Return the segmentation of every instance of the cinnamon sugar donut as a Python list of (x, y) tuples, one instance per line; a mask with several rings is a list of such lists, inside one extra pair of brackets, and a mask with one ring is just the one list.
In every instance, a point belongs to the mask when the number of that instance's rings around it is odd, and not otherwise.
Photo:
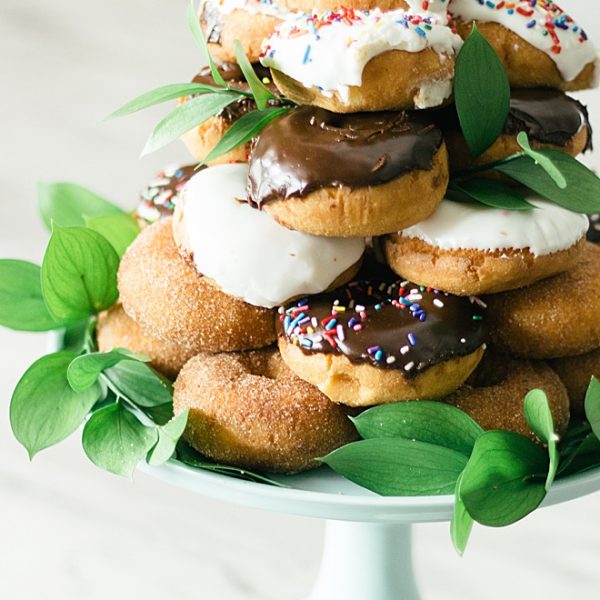
[(600, 247), (587, 242), (583, 253), (576, 265), (570, 271), (545, 280), (523, 289), (487, 296), (483, 299), (488, 305), (488, 319), (491, 343), (495, 349), (521, 357), (546, 359), (580, 355), (600, 347)]
[(551, 87), (566, 91), (590, 88), (594, 83), (596, 72), (596, 50), (581, 27), (555, 3), (550, 0), (519, 0), (512, 2), (497, 0), (452, 0), (449, 9), (460, 35), (467, 38), (475, 21), (480, 32), (493, 47), (506, 69), (511, 87)]
[(387, 276), (370, 279), (359, 278), (333, 292), (301, 300), (281, 308), (277, 328), (280, 351), (286, 363), (301, 378), (315, 385), (333, 401), (350, 406), (367, 406), (405, 400), (440, 398), (457, 389), (475, 369), (484, 352), (485, 329), (483, 321), (484, 312), (479, 303), (425, 288)]
[(292, 473), (318, 467), (319, 463), (314, 459), (358, 438), (357, 433), (343, 410), (331, 402), (314, 387), (295, 376), (287, 367), (276, 350), (209, 355), (198, 355), (186, 364), (175, 383), (174, 390), (174, 410), (177, 414), (189, 408), (190, 412), (184, 438), (199, 452), (220, 462), (245, 468), (276, 472)]
[(365, 111), (398, 110), (441, 106), (451, 96), (454, 71), (454, 57), (463, 42), (448, 26), (446, 15), (419, 15), (400, 10), (382, 13), (380, 9), (361, 11), (341, 7), (335, 11), (294, 13), (278, 26), (263, 47), (262, 64), (271, 68), (273, 79), (282, 94), (297, 103), (315, 105), (335, 112), (350, 113)]
[(571, 413), (579, 417), (585, 417), (585, 398), (588, 387), (593, 376), (600, 379), (600, 347), (587, 353), (577, 356), (555, 359), (549, 362), (550, 366), (558, 375), (567, 389), (571, 404)]
[(271, 308), (297, 297), (320, 292), (347, 281), (357, 273), (365, 248), (365, 240), (361, 238), (324, 238), (290, 230), (276, 223), (266, 214), (253, 208), (244, 200), (248, 174), (248, 165), (240, 163), (210, 167), (199, 172), (189, 183), (177, 208), (173, 223), (175, 241), (182, 255), (226, 293), (243, 299), (253, 305)]
[(570, 420), (569, 399), (566, 389), (556, 374), (544, 362), (510, 360), (487, 353), (481, 364), (467, 383), (443, 401), (450, 404), (469, 414), (484, 430), (506, 430), (515, 432), (539, 441), (528, 425), (524, 413), (524, 398), (531, 390), (540, 389), (546, 393), (553, 417), (555, 430), (558, 434), (565, 433)]
[(206, 281), (189, 265), (180, 256), (172, 237), (172, 218), (160, 221), (144, 229), (123, 257), (119, 270), (118, 281), (121, 302), (128, 315), (155, 338), (178, 344), (194, 353), (203, 351), (212, 352), (242, 350), (265, 347), (275, 340), (273, 311), (253, 306), (227, 295)]
[(99, 352), (108, 352), (116, 348), (124, 348), (151, 357), (150, 366), (171, 379), (175, 379), (181, 369), (188, 360), (194, 356), (195, 352), (175, 343), (163, 341), (153, 337), (145, 331), (125, 313), (121, 304), (117, 304), (99, 315), (96, 333)]
[(592, 148), (592, 132), (586, 107), (576, 100), (557, 90), (538, 88), (512, 90), (509, 114), (501, 135), (484, 153), (473, 160), (461, 131), (455, 107), (444, 109), (438, 113), (437, 121), (444, 132), (444, 136), (448, 149), (451, 172), (458, 172), (474, 166), (491, 163), (523, 151), (517, 140), (517, 134), (522, 131), (527, 132), (532, 148), (560, 150), (572, 156), (576, 156)]
[[(257, 108), (254, 98), (246, 97), (227, 106), (216, 115), (208, 119), (182, 136), (182, 140), (190, 152), (197, 161), (202, 162), (234, 123), (247, 113)], [(217, 66), (222, 77), (232, 89), (249, 92), (250, 88), (244, 77), (240, 68), (236, 63), (226, 62)], [(250, 152), (251, 142), (247, 142), (220, 156), (207, 164), (213, 165), (234, 162), (246, 162)], [(258, 63), (252, 65), (257, 75), (275, 95), (279, 92), (271, 81), (269, 70)], [(215, 82), (213, 78), (209, 67), (205, 67), (192, 81), (196, 83), (214, 86)], [(275, 106), (279, 102), (275, 100), (271, 100), (268, 105)], [(180, 102), (186, 102), (191, 97), (183, 97)]]
[(577, 214), (542, 199), (530, 197), (529, 201), (536, 207), (526, 211), (509, 211), (481, 205), (444, 200), (437, 211), (428, 219), (398, 233), (387, 236), (384, 243), (387, 259), (391, 268), (400, 275), (423, 285), (466, 296), (500, 292), (526, 286), (574, 267), (584, 251), (588, 219), (583, 215)]
[(289, 11), (282, 5), (275, 0), (204, 0), (200, 12), (200, 22), (206, 37), (211, 55), (220, 62), (236, 62), (234, 47), (234, 41), (239, 40), (246, 55), (251, 62), (257, 62), (260, 56), (263, 40), (269, 36)]
[(319, 236), (370, 236), (390, 232), (419, 222), (433, 213), (444, 195), (448, 182), (447, 155), (441, 131), (426, 118), (414, 114), (385, 112), (381, 113), (337, 114), (315, 107), (301, 107), (270, 123), (257, 138), (249, 162), (249, 199), (285, 227)]

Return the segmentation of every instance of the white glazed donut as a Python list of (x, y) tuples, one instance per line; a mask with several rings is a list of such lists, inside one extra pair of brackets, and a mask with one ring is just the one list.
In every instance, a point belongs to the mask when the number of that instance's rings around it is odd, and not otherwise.
[(241, 298), (250, 304), (269, 308), (280, 305), (291, 298), (319, 293), (352, 277), (358, 267), (365, 248), (365, 240), (361, 238), (324, 238), (290, 230), (278, 224), (265, 213), (254, 208), (245, 201), (248, 170), (246, 162), (216, 166), (204, 169), (192, 178), (184, 190), (175, 214), (174, 236), (182, 254), (193, 261), (198, 272), (213, 280), (227, 294)]
[[(272, 69), (274, 80), (282, 92), (295, 100), (303, 101), (295, 87), (300, 86), (317, 94), (312, 103), (337, 112), (410, 108), (427, 108), (441, 105), (452, 93), (454, 56), (462, 45), (462, 39), (449, 28), (446, 14), (414, 14), (401, 9), (385, 12), (378, 9), (367, 11), (341, 9), (317, 13), (292, 13), (265, 42), (261, 62)], [(395, 90), (379, 90), (375, 81), (375, 75), (381, 76), (386, 69), (385, 81), (379, 83)], [(348, 110), (337, 110), (331, 103), (335, 99)], [(419, 70), (412, 62), (421, 58)], [(424, 53), (431, 55), (425, 60)]]
[(386, 238), (385, 244), (387, 257), (392, 269), (401, 275), (422, 285), (430, 286), (460, 295), (471, 295), (500, 292), (525, 286), (544, 278), (565, 271), (574, 266), (582, 251), (588, 226), (588, 218), (535, 197), (528, 199), (535, 209), (523, 211), (511, 211), (445, 200), (433, 216), (418, 224)]

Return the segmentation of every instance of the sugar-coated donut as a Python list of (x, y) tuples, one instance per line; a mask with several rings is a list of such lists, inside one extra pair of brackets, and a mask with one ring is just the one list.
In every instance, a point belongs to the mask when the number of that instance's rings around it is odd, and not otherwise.
[[(195, 159), (202, 162), (230, 128), (233, 123), (249, 112), (257, 108), (255, 101), (251, 97), (247, 97), (235, 102), (224, 108), (220, 112), (184, 134), (181, 139)], [(218, 65), (218, 69), (223, 78), (232, 89), (248, 92), (250, 89), (239, 66), (235, 63), (228, 62)], [(246, 161), (250, 152), (251, 142), (239, 146), (209, 162), (210, 165)], [(253, 66), (256, 73), (273, 93), (279, 93), (271, 81), (269, 70), (256, 62)], [(192, 80), (196, 83), (214, 86), (215, 82), (211, 74), (210, 68), (206, 67)], [(270, 100), (269, 105), (276, 105), (278, 101)], [(186, 102), (190, 97), (183, 97), (180, 102)]]
[(258, 351), (197, 356), (186, 364), (175, 383), (174, 390), (174, 409), (177, 414), (189, 408), (190, 412), (184, 438), (199, 452), (220, 462), (250, 469), (289, 473), (297, 472), (318, 467), (319, 463), (314, 460), (357, 438), (357, 433), (342, 408), (329, 401), (318, 389), (295, 376), (287, 367), (275, 349)]
[(365, 247), (365, 238), (324, 238), (290, 230), (277, 223), (265, 213), (257, 210), (244, 201), (248, 174), (248, 164), (241, 163), (210, 167), (199, 172), (188, 184), (176, 211), (173, 223), (175, 241), (182, 255), (192, 263), (198, 271), (215, 282), (226, 294), (241, 298), (254, 305), (270, 308), (277, 306), (295, 297), (318, 293), (347, 281), (355, 275), (358, 270)]
[(365, 406), (405, 400), (440, 398), (456, 390), (470, 375), (483, 355), (485, 344), (484, 311), (478, 302), (419, 287), (391, 277), (355, 280), (333, 292), (305, 299), (280, 308), (280, 318), (277, 325), (279, 348), (286, 363), (298, 376), (315, 385), (333, 401), (351, 406)]
[(124, 348), (148, 356), (152, 359), (149, 365), (171, 379), (175, 379), (181, 369), (188, 360), (194, 356), (195, 352), (178, 344), (157, 339), (143, 329), (125, 313), (121, 304), (117, 304), (99, 315), (96, 333), (99, 352), (108, 352), (116, 348)]
[(200, 21), (206, 37), (211, 55), (220, 62), (235, 62), (234, 41), (239, 40), (246, 55), (251, 62), (257, 62), (260, 56), (263, 40), (269, 36), (280, 22), (290, 11), (275, 0), (204, 0), (200, 12)]
[(531, 390), (540, 389), (546, 393), (553, 417), (555, 431), (560, 434), (566, 431), (570, 418), (568, 394), (560, 379), (545, 363), (538, 361), (511, 360), (491, 354), (486, 354), (481, 364), (467, 383), (443, 401), (455, 406), (468, 414), (486, 430), (503, 430), (514, 431), (537, 441), (537, 438), (528, 425), (524, 413), (524, 398)]
[(472, 32), (472, 22), (476, 22), (480, 32), (494, 48), (506, 70), (512, 87), (551, 87), (567, 91), (584, 89), (592, 86), (595, 78), (596, 51), (583, 29), (552, 0), (518, 0), (511, 2), (499, 0), (451, 0), (449, 9), (456, 22), (457, 29), (464, 38)]
[(587, 242), (584, 251), (576, 265), (570, 271), (519, 290), (487, 296), (483, 299), (488, 305), (488, 323), (490, 327), (490, 340), (494, 348), (521, 357), (546, 359), (584, 354), (600, 347), (600, 247)]
[(446, 16), (412, 14), (399, 10), (383, 13), (378, 9), (367, 11), (340, 8), (339, 10), (316, 13), (294, 13), (283, 22), (266, 41), (263, 49), (262, 64), (271, 68), (274, 82), (284, 95), (299, 104), (313, 104), (336, 112), (347, 113), (366, 111), (397, 110), (440, 106), (451, 96), (454, 71), (454, 57), (463, 42), (448, 26)]
[(522, 131), (527, 133), (532, 147), (539, 149), (549, 148), (562, 151), (572, 156), (576, 156), (592, 147), (592, 132), (586, 107), (576, 100), (557, 90), (538, 88), (512, 90), (509, 115), (501, 135), (485, 152), (474, 160), (471, 156), (461, 132), (454, 105), (439, 112), (437, 121), (443, 130), (449, 154), (451, 172), (461, 171), (472, 166), (491, 163), (522, 151), (521, 147), (517, 142), (517, 134)]
[(119, 267), (118, 282), (121, 301), (126, 312), (132, 319), (158, 339), (175, 343), (195, 352), (214, 352), (244, 350), (269, 346), (275, 339), (273, 311), (253, 306), (227, 295), (205, 280), (180, 256), (172, 236), (172, 218), (160, 221), (144, 229), (125, 254)]
[(142, 227), (164, 218), (172, 216), (181, 191), (185, 185), (195, 173), (195, 164), (186, 166), (168, 166), (152, 180), (148, 184), (141, 194), (140, 201), (134, 213), (135, 217)]
[(384, 112), (380, 113), (338, 114), (314, 107), (301, 107), (270, 123), (257, 138), (250, 158), (249, 191), (250, 200), (286, 227), (320, 236), (371, 236), (398, 230), (399, 223), (403, 228), (425, 219), (435, 211), (445, 192), (448, 181), (447, 155), (440, 130), (428, 119), (417, 114)]
[(536, 208), (525, 211), (510, 211), (488, 207), (482, 205), (444, 200), (437, 211), (428, 219), (398, 233), (385, 237), (385, 250), (390, 267), (397, 273), (422, 285), (434, 287), (459, 295), (474, 295), (499, 292), (519, 288), (572, 268), (583, 253), (588, 222), (586, 216), (575, 213), (539, 198), (528, 199)]
[(590, 352), (577, 356), (563, 358), (551, 360), (549, 364), (562, 380), (568, 392), (571, 404), (571, 413), (580, 417), (585, 417), (585, 398), (588, 387), (593, 376), (600, 379), (600, 347)]

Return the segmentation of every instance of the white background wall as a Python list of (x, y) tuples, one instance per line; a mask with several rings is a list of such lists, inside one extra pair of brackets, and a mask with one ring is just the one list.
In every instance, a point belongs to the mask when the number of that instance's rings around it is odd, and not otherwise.
[[(105, 474), (86, 462), (77, 437), (40, 455), (31, 465), (9, 431), (8, 412), (10, 393), (24, 369), (44, 352), (45, 337), (0, 331), (0, 598), (13, 600), (46, 599), (158, 599), (295, 600), (308, 593), (318, 565), (323, 526), (318, 522), (263, 513), (220, 504), (168, 487), (140, 474), (133, 484)], [(40, 261), (47, 237), (35, 213), (35, 181), (71, 179), (95, 189), (127, 207), (133, 207), (138, 190), (166, 162), (188, 159), (178, 145), (138, 162), (137, 156), (161, 109), (116, 122), (100, 123), (103, 117), (132, 96), (163, 83), (188, 80), (198, 67), (198, 58), (184, 23), (185, 0), (104, 0), (93, 4), (82, 0), (0, 0), (0, 256)], [(552, 600), (565, 598), (597, 599), (600, 587), (600, 496), (593, 496), (562, 507), (548, 509), (505, 531), (476, 530), (467, 556), (461, 560), (453, 554), (445, 524), (417, 527), (416, 559), (419, 579), (425, 600), (499, 600), (507, 597)], [(572, 9), (599, 45), (600, 12), (596, 0), (565, 0), (564, 7)], [(600, 118), (600, 91), (582, 95)]]

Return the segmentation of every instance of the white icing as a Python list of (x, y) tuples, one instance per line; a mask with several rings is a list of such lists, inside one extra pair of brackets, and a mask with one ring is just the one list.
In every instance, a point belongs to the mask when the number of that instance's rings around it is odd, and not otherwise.
[(365, 240), (361, 238), (322, 238), (290, 230), (278, 224), (266, 214), (239, 200), (245, 198), (248, 173), (248, 164), (226, 164), (208, 168), (200, 172), (191, 179), (184, 190), (180, 204), (185, 229), (198, 271), (216, 281), (224, 292), (242, 298), (251, 304), (270, 308), (281, 304), (294, 297), (319, 293), (327, 289), (344, 272), (359, 261), (365, 249)]
[[(511, 30), (536, 48), (547, 54), (555, 63), (565, 81), (572, 81), (578, 76), (586, 65), (597, 60), (596, 50), (583, 31), (571, 18), (552, 2), (540, 1), (533, 6), (530, 0), (511, 2), (468, 0), (452, 0), (449, 10), (454, 17), (466, 22), (474, 20), (482, 22), (496, 22)], [(557, 23), (552, 29), (556, 34), (558, 41), (550, 34), (546, 22)], [(521, 14), (517, 9), (519, 8), (527, 14)]]
[(486, 251), (494, 251), (512, 249), (529, 249), (534, 256), (541, 256), (564, 250), (572, 246), (586, 234), (588, 227), (588, 218), (538, 198), (527, 198), (537, 208), (526, 211), (513, 211), (491, 208), (476, 204), (470, 204), (444, 200), (436, 212), (428, 219), (401, 232), (402, 237), (416, 238), (443, 250), (470, 249)]
[[(400, 10), (382, 13), (378, 8), (371, 11), (352, 11), (314, 15), (294, 13), (279, 25), (263, 46), (262, 64), (276, 69), (297, 80), (307, 87), (315, 87), (327, 95), (336, 91), (343, 99), (347, 97), (349, 86), (361, 86), (363, 69), (373, 57), (391, 50), (401, 50), (413, 53), (432, 48), (443, 58), (454, 55), (461, 48), (462, 40), (447, 25), (447, 15), (426, 14), (416, 15)], [(447, 96), (440, 100), (439, 95), (422, 92), (418, 96), (429, 100), (421, 100), (422, 108), (439, 105)], [(450, 89), (450, 82), (444, 82), (446, 91)], [(438, 104), (430, 104), (433, 100)]]
[(414, 14), (425, 14), (429, 15), (432, 14), (446, 17), (449, 3), (449, 0), (430, 0), (426, 2), (423, 0), (405, 0), (410, 12)]
[(290, 12), (288, 9), (271, 0), (207, 0), (206, 4), (217, 9), (221, 14), (226, 15), (230, 14), (235, 10), (242, 10), (254, 15), (260, 15), (271, 16), (282, 19), (286, 17)]
[(438, 106), (442, 104), (452, 94), (453, 86), (452, 80), (440, 80), (425, 83), (421, 85), (418, 93), (414, 99), (416, 108), (421, 109)]

